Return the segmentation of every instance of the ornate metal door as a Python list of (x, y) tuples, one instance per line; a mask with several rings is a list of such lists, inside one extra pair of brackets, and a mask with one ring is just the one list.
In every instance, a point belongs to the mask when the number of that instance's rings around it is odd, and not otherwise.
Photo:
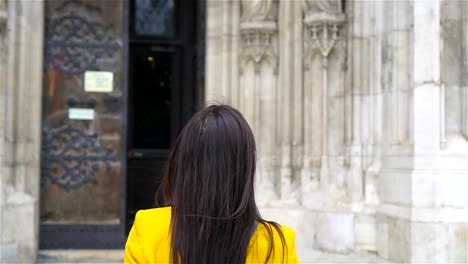
[(117, 248), (123, 246), (125, 239), (125, 186), (126, 160), (125, 156), (126, 126), (126, 72), (126, 17), (127, 3), (123, 0), (68, 0), (64, 1), (45, 1), (45, 33), (42, 154), (42, 165), (40, 204), (40, 248)]

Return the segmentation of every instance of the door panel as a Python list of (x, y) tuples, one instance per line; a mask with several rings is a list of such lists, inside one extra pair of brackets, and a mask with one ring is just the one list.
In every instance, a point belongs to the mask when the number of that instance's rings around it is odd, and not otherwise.
[(123, 56), (124, 0), (106, 1), (70, 1), (45, 1), (45, 35), (42, 150), (40, 208), (40, 248), (105, 248), (121, 246), (124, 240), (121, 217), (121, 182), (125, 172), (122, 165), (125, 161), (124, 141), (125, 137), (123, 108)]

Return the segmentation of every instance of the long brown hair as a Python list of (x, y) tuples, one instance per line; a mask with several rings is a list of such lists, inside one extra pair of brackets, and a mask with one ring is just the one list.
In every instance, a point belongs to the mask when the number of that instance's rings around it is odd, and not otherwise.
[[(271, 258), (275, 242), (281, 242), (283, 250), (283, 262), (287, 250), (284, 236), (280, 227), (277, 223), (264, 220), (260, 215), (255, 202), (254, 191), (254, 178), (256, 166), (256, 146), (254, 137), (250, 127), (240, 112), (228, 105), (214, 105), (204, 109), (197, 113), (189, 120), (176, 141), (170, 153), (161, 187), (166, 204), (172, 205), (171, 234), (172, 241), (171, 250), (171, 255), (173, 264), (196, 263), (204, 263), (211, 264), (227, 263), (238, 264), (245, 263), (249, 242), (258, 225), (264, 225), (269, 234), (269, 247), (266, 258), (265, 263)], [(273, 228), (279, 235), (282, 241), (273, 241)]]

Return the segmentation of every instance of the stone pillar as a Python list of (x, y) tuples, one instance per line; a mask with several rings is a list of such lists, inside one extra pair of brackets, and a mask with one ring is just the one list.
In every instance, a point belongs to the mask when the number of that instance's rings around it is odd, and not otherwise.
[(301, 186), (300, 169), (302, 165), (302, 155), (301, 148), (303, 119), (302, 96), (302, 42), (297, 40), (298, 36), (302, 36), (302, 5), (300, 1), (254, 0), (207, 0), (207, 20), (206, 83), (205, 102), (228, 103), (239, 109), (246, 118), (255, 133), (258, 151), (257, 164), (256, 199), (263, 217), (278, 221), (294, 228), (298, 231), (297, 244), (301, 244), (303, 234), (302, 230), (303, 212), (300, 208), (301, 196)]
[(301, 140), (295, 137), (294, 132), (297, 125), (297, 120), (301, 120), (301, 114), (294, 116), (295, 110), (291, 102), (294, 102), (300, 106), (300, 102), (295, 101), (295, 95), (302, 90), (302, 84), (295, 80), (294, 74), (300, 71), (300, 65), (298, 68), (296, 54), (298, 50), (299, 41), (293, 42), (298, 25), (294, 18), (297, 7), (293, 1), (280, 1), (278, 13), (278, 53), (279, 57), (278, 74), (278, 94), (277, 103), (278, 109), (277, 118), (278, 122), (277, 129), (278, 133), (277, 146), (277, 151), (279, 154), (279, 176), (280, 180), (278, 188), (280, 192), (281, 203), (292, 204), (297, 204), (300, 197), (299, 189), (297, 185), (299, 179), (295, 178), (294, 167), (296, 160), (293, 143)]
[(257, 147), (256, 195), (257, 203), (261, 206), (271, 205), (278, 201), (277, 174), (278, 155), (276, 150), (277, 136), (277, 122), (278, 108), (276, 107), (277, 93), (278, 58), (277, 54), (278, 28), (277, 22), (278, 18), (278, 2), (271, 0), (242, 0), (241, 5), (240, 38), (240, 59), (239, 63), (240, 71), (240, 110), (245, 115), (253, 130), (256, 137)]
[[(1, 257), (0, 263), (34, 263), (36, 257), (38, 241), (39, 213), (38, 199), (40, 184), (40, 156), (42, 88), (43, 26), (44, 16), (43, 1), (18, 0), (7, 2), (8, 7), (7, 12), (0, 12), (2, 19), (7, 15), (7, 32), (2, 31), (1, 65), (0, 72), (2, 76), (0, 84), (1, 113), (0, 126), (1, 162), (0, 166), (1, 180)], [(5, 7), (5, 0), (0, 4)]]
[[(386, 90), (384, 111), (385, 129), (384, 138), (391, 139), (385, 143), (382, 172), (379, 178), (379, 202), (377, 219), (377, 250), (380, 255), (393, 261), (416, 263), (464, 263), (468, 261), (467, 253), (468, 241), (468, 207), (466, 191), (468, 187), (468, 145), (466, 138), (461, 139), (459, 130), (453, 134), (447, 126), (452, 111), (446, 103), (448, 94), (452, 92), (443, 80), (449, 80), (442, 72), (456, 62), (452, 59), (447, 60), (442, 44), (446, 43), (441, 25), (443, 6), (443, 1), (432, 0), (407, 2), (396, 1), (388, 3), (387, 9), (396, 15), (390, 21), (398, 21), (395, 28), (387, 28), (390, 45), (397, 45), (397, 67), (391, 69), (391, 82), (397, 81), (398, 86), (402, 86), (405, 76), (409, 76), (409, 94), (401, 96), (400, 88)], [(404, 35), (396, 35), (397, 39), (392, 40), (390, 34), (408, 31), (412, 35), (405, 40)], [(407, 18), (414, 23), (399, 24), (403, 18)], [(391, 60), (390, 66), (395, 64), (395, 54), (386, 58)], [(400, 109), (407, 107), (406, 117), (400, 113)], [(395, 52), (392, 47), (384, 47), (386, 51)], [(401, 49), (403, 43), (409, 43), (409, 47)], [(460, 124), (460, 118), (454, 122)], [(389, 88), (393, 87), (394, 83), (390, 83)], [(451, 2), (458, 5), (462, 2)]]
[[(0, 0), (0, 211), (3, 212), (6, 198), (5, 195), (5, 190), (6, 180), (4, 183), (5, 174), (3, 170), (4, 158), (4, 144), (5, 124), (4, 120), (6, 99), (5, 93), (6, 84), (5, 86), (7, 73), (5, 65), (7, 65), (7, 51), (6, 47), (7, 35), (7, 21), (8, 17), (7, 8), (7, 4), (5, 0)], [(3, 263), (6, 259), (3, 256), (5, 252), (10, 251), (10, 249), (13, 245), (12, 238), (8, 238), (0, 231), (0, 259)], [(3, 225), (3, 217), (0, 216), (0, 229)], [(7, 261), (13, 262), (16, 258), (8, 257)]]
[[(465, 1), (460, 1), (459, 7), (460, 17), (461, 35), (460, 33), (461, 53), (461, 71), (464, 73), (468, 72), (468, 3)], [(461, 102), (461, 133), (468, 141), (468, 74), (461, 74), (460, 98)]]
[(347, 90), (345, 81), (347, 65), (346, 65), (348, 37), (346, 31), (350, 28), (346, 24), (346, 16), (340, 1), (313, 1), (306, 1), (304, 9), (304, 47), (303, 51), (304, 67), (304, 158), (302, 171), (303, 185), (303, 202), (305, 207), (310, 210), (305, 221), (305, 227), (311, 230), (310, 236), (314, 236), (313, 243), (310, 247), (331, 252), (347, 253), (353, 250), (355, 235), (355, 217), (346, 194), (346, 180), (344, 176), (345, 166), (344, 158), (345, 152), (345, 95)]
[(214, 103), (225, 103), (230, 104), (235, 107), (240, 107), (238, 85), (239, 79), (238, 52), (240, 41), (239, 31), (240, 11), (240, 0), (207, 0), (206, 7), (206, 56), (205, 71), (206, 75), (205, 96), (205, 101), (207, 104)]
[[(329, 121), (340, 118), (330, 111), (340, 107), (337, 104), (333, 105), (330, 99), (333, 90), (338, 90), (343, 87), (335, 84), (338, 88), (332, 86), (332, 82), (333, 78), (330, 78), (332, 71), (330, 63), (332, 51), (341, 50), (343, 40), (341, 30), (343, 26), (345, 19), (344, 15), (341, 11), (341, 5), (336, 1), (331, 1), (332, 5), (326, 9), (321, 7), (320, 1), (307, 1), (308, 5), (305, 11), (304, 23), (305, 25), (305, 55), (304, 62), (306, 70), (306, 79), (312, 80), (312, 83), (307, 83), (305, 89), (306, 100), (311, 109), (314, 107), (314, 98), (316, 105), (322, 106), (317, 112), (322, 114), (315, 120), (313, 120), (313, 113), (308, 111), (304, 114), (308, 120), (319, 121), (322, 122), (305, 122), (307, 140), (305, 141), (304, 152), (306, 153), (304, 161), (303, 173), (307, 175), (313, 175), (311, 166), (313, 153), (312, 152), (313, 145), (310, 139), (312, 132), (312, 123), (321, 123), (321, 131), (320, 135), (321, 147), (319, 154), (320, 158), (320, 178), (315, 177), (310, 180), (313, 182), (318, 182), (322, 190), (326, 190), (331, 186), (342, 185), (340, 181), (335, 179), (336, 171), (330, 171), (329, 155), (330, 143), (329, 137), (330, 129)], [(319, 67), (313, 67), (314, 61), (318, 57)], [(318, 78), (313, 74), (320, 73)], [(338, 73), (339, 67), (343, 65), (338, 64)]]

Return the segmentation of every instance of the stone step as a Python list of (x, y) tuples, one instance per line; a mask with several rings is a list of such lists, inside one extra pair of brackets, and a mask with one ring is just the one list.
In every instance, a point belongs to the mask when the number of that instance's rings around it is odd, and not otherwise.
[(123, 263), (124, 255), (124, 250), (40, 250), (38, 253), (38, 257), (37, 262), (40, 263), (84, 263), (90, 264), (97, 263)]
[[(38, 256), (38, 263), (60, 263), (64, 264), (73, 263), (85, 263), (89, 264), (98, 263), (123, 263), (124, 251), (122, 250), (40, 250)], [(297, 250), (301, 263), (356, 263), (370, 263), (374, 264), (381, 263), (392, 263), (373, 254), (362, 252), (363, 253), (343, 254), (336, 254), (317, 251), (309, 251), (305, 252), (301, 250)]]

